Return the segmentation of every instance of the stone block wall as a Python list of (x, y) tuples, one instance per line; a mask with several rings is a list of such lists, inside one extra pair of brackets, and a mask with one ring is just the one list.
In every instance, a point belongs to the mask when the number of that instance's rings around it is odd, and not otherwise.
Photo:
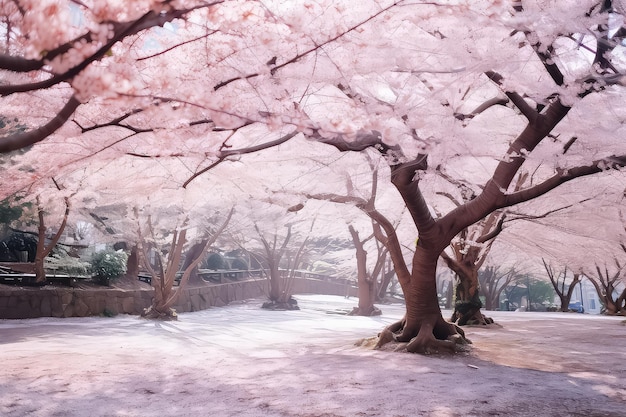
[(0, 289), (0, 318), (13, 319), (44, 317), (82, 317), (99, 315), (132, 314), (137, 314), (150, 305), (152, 297), (152, 289), (139, 289), (127, 290), (116, 288), (78, 288), (54, 286), (34, 287), (10, 287), (3, 284)]
[[(122, 314), (139, 315), (146, 308), (150, 306), (154, 290), (147, 284), (141, 283), (130, 289), (111, 287), (68, 287), (54, 286), (32, 287), (17, 287), (6, 285), (0, 285), (0, 319), (17, 319), (43, 317), (79, 317)], [(192, 312), (226, 305), (234, 301), (264, 297), (266, 292), (267, 281), (262, 279), (219, 284), (191, 285), (184, 290), (174, 307), (177, 312)], [(293, 294), (309, 293), (335, 295), (346, 295), (347, 290), (352, 296), (356, 296), (356, 289), (345, 284), (309, 279), (297, 278), (291, 283)]]

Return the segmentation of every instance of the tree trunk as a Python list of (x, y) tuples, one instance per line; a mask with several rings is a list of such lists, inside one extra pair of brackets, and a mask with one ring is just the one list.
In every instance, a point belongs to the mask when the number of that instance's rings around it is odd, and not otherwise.
[(38, 240), (36, 253), (34, 263), (35, 277), (36, 277), (35, 281), (38, 283), (44, 283), (46, 280), (46, 275), (44, 267), (45, 251), (45, 235), (46, 229), (44, 221), (45, 221), (43, 211), (41, 208), (38, 213), (39, 220), (38, 235)]
[(135, 282), (138, 281), (139, 269), (139, 258), (138, 249), (135, 244), (131, 249), (128, 257), (127, 264), (127, 271), (124, 277), (124, 279)]
[(383, 301), (385, 298), (390, 284), (395, 274), (394, 268), (390, 268), (383, 273), (383, 277), (380, 285), (377, 291), (377, 301)]
[(626, 316), (626, 288), (624, 288), (624, 289), (621, 293), (617, 298), (616, 300), (616, 304), (618, 312), (618, 314)]
[(470, 254), (467, 255), (465, 259), (458, 261), (442, 253), (442, 257), (446, 262), (448, 266), (456, 275), (454, 290), (454, 311), (451, 317), (450, 321), (460, 326), (467, 325), (485, 325), (493, 323), (492, 319), (483, 315), (481, 311), (483, 305), (479, 295), (480, 286), (478, 276), (478, 268), (475, 258), (471, 255), (474, 251), (470, 249)]
[[(204, 241), (196, 243), (188, 250), (185, 256), (185, 260), (181, 269), (184, 271), (204, 253), (207, 242), (205, 239)], [(203, 282), (198, 273), (198, 265), (191, 269), (189, 277), (189, 283), (199, 284)]]
[(489, 266), (478, 271), (478, 275), (480, 287), (482, 292), (485, 297), (485, 304), (484, 306), (486, 310), (495, 310), (499, 305), (499, 300), (500, 292), (497, 288), (498, 286), (498, 282), (496, 279), (496, 272), (494, 267)]
[(569, 312), (569, 305), (576, 285), (580, 283), (580, 274), (574, 274), (572, 281), (569, 286), (567, 291), (565, 291), (567, 271), (567, 267), (562, 273), (556, 274), (552, 267), (542, 259), (546, 271), (553, 287), (560, 301), (560, 312)]
[(113, 244), (113, 249), (117, 251), (122, 250), (126, 252), (128, 256), (126, 267), (126, 272), (117, 282), (123, 282), (131, 285), (138, 286), (139, 264), (140, 260), (139, 259), (138, 249), (136, 244), (129, 249), (129, 244), (125, 241), (120, 241)]
[(356, 307), (349, 313), (350, 315), (371, 316), (382, 314), (381, 310), (374, 306), (374, 296), (376, 288), (376, 283), (372, 276), (367, 273), (367, 252), (365, 251), (363, 243), (360, 239), (357, 231), (350, 224), (349, 228), (356, 250), (358, 297), (358, 307)]
[(468, 325), (485, 325), (493, 323), (492, 319), (483, 315), (481, 312), (483, 305), (479, 295), (478, 271), (470, 266), (457, 271), (457, 278), (455, 282), (454, 297), (455, 301), (454, 306), (454, 311), (451, 317), (450, 322), (456, 322), (459, 326)]
[(281, 279), (280, 272), (278, 267), (275, 263), (271, 262), (269, 266), (269, 287), (270, 285), (269, 294), (269, 300), (273, 302), (280, 302), (281, 294), (281, 287), (280, 283)]
[[(427, 250), (418, 244), (413, 259), (409, 285), (403, 285), (406, 303), (406, 314), (404, 320), (387, 328), (387, 333), (394, 326), (398, 327), (392, 338), (399, 342), (407, 342), (406, 348), (408, 352), (425, 353), (441, 350), (454, 351), (456, 345), (464, 335), (455, 325), (444, 320), (441, 314), (438, 302), (436, 282), (436, 266), (440, 251)], [(382, 334), (381, 340), (389, 336)], [(460, 334), (461, 338), (455, 336)]]
[(612, 315), (626, 315), (626, 287), (614, 300), (613, 295), (615, 291), (614, 283), (618, 280), (621, 268), (613, 276), (607, 271), (603, 272), (599, 266), (595, 266), (598, 274), (597, 278), (587, 275), (587, 277), (595, 288), (603, 308), (603, 314)]
[(63, 219), (58, 230), (52, 238), (48, 246), (45, 245), (45, 233), (47, 229), (45, 225), (45, 221), (44, 210), (40, 203), (39, 197), (37, 198), (38, 214), (39, 225), (38, 232), (38, 239), (36, 255), (35, 256), (34, 267), (37, 283), (44, 283), (46, 280), (46, 275), (44, 267), (44, 260), (52, 251), (60, 239), (67, 223), (70, 207), (69, 199), (66, 196), (65, 201), (66, 208)]

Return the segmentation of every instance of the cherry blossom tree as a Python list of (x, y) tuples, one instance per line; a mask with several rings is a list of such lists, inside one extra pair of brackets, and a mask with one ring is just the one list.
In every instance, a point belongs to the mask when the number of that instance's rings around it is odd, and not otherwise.
[[(0, 198), (52, 177), (73, 172), (88, 164), (99, 165), (121, 160), (131, 165), (145, 159), (157, 166), (168, 163), (171, 182), (188, 187), (199, 184), (206, 173), (226, 161), (243, 161), (242, 156), (299, 138), (343, 152), (365, 152), (383, 159), (389, 166), (391, 182), (403, 199), (420, 236), (410, 266), (405, 263), (400, 249), (389, 251), (407, 302), (407, 316), (384, 331), (378, 345), (394, 339), (413, 352), (454, 349), (460, 330), (443, 319), (437, 302), (436, 265), (440, 253), (465, 229), (500, 209), (537, 200), (546, 203), (554, 200), (565, 184), (574, 181), (590, 193), (594, 188), (580, 178), (597, 174), (623, 186), (626, 157), (623, 140), (623, 36), (621, 3), (595, 0), (556, 2), (530, 0), (506, 2), (464, 1), (450, 3), (380, 0), (358, 1), (305, 0), (301, 2), (261, 1), (186, 2), (156, 1), (110, 5), (101, 1), (55, 3), (31, 1), (2, 5), (6, 32), (0, 66), (8, 75), (1, 89), (4, 119), (19, 121), (27, 130), (10, 132), (0, 140), (6, 179), (0, 187)], [(469, 187), (476, 197), (435, 217), (432, 202), (437, 191), (439, 171)], [(524, 171), (534, 179), (517, 191), (513, 182)], [(21, 155), (12, 152), (37, 143)]]
[[(176, 313), (172, 308), (185, 288), (192, 271), (201, 261), (204, 254), (209, 247), (226, 228), (232, 214), (232, 209), (218, 228), (205, 236), (198, 237), (204, 247), (199, 251), (195, 251), (193, 259), (185, 259), (186, 267), (178, 280), (177, 277), (182, 261), (183, 250), (187, 242), (188, 220), (184, 219), (182, 224), (177, 229), (159, 232), (155, 230), (155, 226), (149, 214), (145, 220), (145, 226), (148, 230), (144, 231), (141, 227), (138, 231), (140, 237), (139, 248), (143, 258), (142, 264), (148, 271), (151, 277), (151, 284), (155, 290), (155, 295), (151, 306), (142, 313), (142, 317), (164, 319), (176, 319)], [(151, 262), (151, 253), (155, 255), (155, 261)], [(178, 286), (174, 289), (174, 283), (178, 281)], [(188, 258), (193, 254), (187, 253)]]
[(499, 306), (500, 297), (503, 290), (520, 276), (514, 267), (505, 268), (500, 265), (486, 265), (479, 272), (478, 276), (482, 292), (485, 297), (485, 310), (496, 310)]
[(357, 273), (358, 305), (349, 313), (352, 315), (372, 316), (382, 314), (381, 310), (374, 305), (375, 295), (377, 288), (377, 275), (379, 275), (384, 264), (386, 253), (386, 249), (383, 255), (378, 257), (374, 270), (370, 272), (367, 267), (367, 257), (368, 253), (365, 249), (365, 243), (373, 238), (375, 234), (372, 234), (366, 238), (361, 238), (357, 230), (350, 224), (349, 229), (355, 248), (356, 253)]
[(565, 312), (569, 311), (569, 306), (571, 298), (576, 287), (576, 285), (580, 285), (581, 277), (579, 273), (573, 273), (571, 279), (568, 284), (568, 271), (566, 266), (562, 271), (555, 271), (554, 267), (542, 259), (542, 261), (549, 279), (560, 300), (560, 311)]
[[(286, 224), (286, 234), (279, 236), (278, 232), (273, 233), (269, 238), (260, 230), (257, 224), (254, 225), (257, 232), (263, 248), (263, 252), (258, 256), (263, 260), (262, 264), (267, 265), (266, 272), (268, 278), (269, 288), (268, 294), (269, 302), (263, 304), (263, 308), (276, 309), (291, 309), (296, 306), (292, 299), (292, 294), (291, 285), (295, 276), (295, 272), (301, 264), (308, 242), (307, 236), (294, 246), (294, 242), (290, 242), (293, 236), (292, 231), (293, 224)], [(295, 249), (293, 255), (293, 259), (284, 259), (292, 257), (286, 256), (290, 249)]]
[[(357, 280), (359, 304), (350, 314), (357, 315), (381, 315), (380, 309), (374, 306), (374, 301), (382, 299), (392, 275), (383, 271), (388, 257), (390, 247), (395, 247), (402, 251), (400, 240), (397, 233), (399, 222), (394, 223), (384, 214), (376, 208), (376, 199), (382, 199), (378, 189), (379, 177), (379, 171), (372, 159), (366, 157), (371, 173), (371, 181), (368, 192), (364, 192), (349, 176), (345, 177), (345, 192), (341, 194), (328, 192), (318, 193), (306, 193), (305, 196), (309, 199), (320, 200), (345, 205), (352, 205), (357, 208), (370, 219), (371, 223), (368, 227), (367, 237), (361, 237), (354, 224), (359, 222), (355, 218), (351, 218), (348, 228), (356, 253)], [(369, 240), (374, 245), (369, 245), (374, 253), (373, 262), (368, 262), (368, 251), (365, 246)], [(383, 200), (388, 205), (394, 201)]]
[(604, 265), (596, 264), (595, 268), (591, 268), (583, 272), (596, 289), (602, 306), (602, 310), (604, 314), (613, 315), (626, 315), (626, 286), (623, 282), (623, 278), (626, 265), (615, 257), (612, 265), (608, 262)]

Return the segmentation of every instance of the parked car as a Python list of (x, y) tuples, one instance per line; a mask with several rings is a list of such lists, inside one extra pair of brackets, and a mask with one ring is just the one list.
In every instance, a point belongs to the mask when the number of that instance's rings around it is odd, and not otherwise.
[(579, 301), (575, 302), (569, 303), (568, 307), (569, 311), (577, 312), (580, 313), (584, 313), (584, 308), (581, 302)]

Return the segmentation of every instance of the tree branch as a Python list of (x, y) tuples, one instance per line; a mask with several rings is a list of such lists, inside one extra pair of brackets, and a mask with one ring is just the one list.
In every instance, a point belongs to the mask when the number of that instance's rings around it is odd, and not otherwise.
[(505, 105), (509, 102), (509, 98), (499, 97), (493, 97), (483, 103), (477, 107), (471, 112), (469, 114), (457, 113), (454, 114), (454, 117), (459, 120), (463, 121), (467, 119), (471, 119), (487, 110), (492, 107), (498, 105)]
[(14, 134), (0, 139), (0, 153), (5, 153), (30, 146), (43, 140), (52, 134), (65, 124), (65, 123), (78, 107), (81, 103), (73, 95), (61, 110), (57, 114), (55, 117), (46, 124), (36, 129), (26, 132)]
[(415, 180), (416, 170), (427, 170), (427, 155), (419, 154), (415, 160), (408, 162), (391, 166), (391, 181), (400, 193), (411, 215), (420, 235), (424, 236), (431, 233), (437, 233), (434, 229), (436, 223), (430, 212), (429, 208), (419, 187), (419, 181)]
[[(319, 44), (315, 44), (313, 47), (306, 50), (279, 64), (273, 66), (270, 73), (273, 74), (280, 69), (298, 61), (302, 58), (345, 36), (363, 26), (402, 2), (402, 0), (393, 3), (386, 7), (381, 9), (376, 13), (364, 20), (333, 37), (326, 40)], [(247, 75), (234, 77), (219, 83), (214, 86), (214, 90), (216, 91), (225, 86), (233, 82), (258, 77), (261, 73), (252, 73)], [(424, 4), (437, 4), (435, 3), (421, 3)]]
[[(483, 243), (493, 239), (499, 235), (502, 231), (503, 229), (503, 225), (506, 214), (503, 214), (498, 220), (496, 226), (487, 233), (481, 236), (477, 239), (476, 240), (477, 243)], [(491, 214), (494, 216), (495, 212)]]
[(554, 189), (564, 183), (577, 178), (602, 172), (608, 170), (621, 168), (626, 166), (626, 155), (620, 155), (597, 160), (586, 166), (581, 166), (568, 169), (559, 169), (555, 175), (543, 182), (532, 187), (504, 196), (503, 203), (499, 208), (506, 207), (530, 200), (540, 196)]
[(195, 173), (183, 183), (182, 187), (185, 188), (196, 178), (212, 169), (231, 156), (238, 155), (243, 155), (274, 147), (284, 143), (294, 137), (300, 132), (294, 131), (274, 140), (261, 144), (245, 148), (220, 150), (218, 160), (206, 167)]
[[(6, 96), (11, 94), (49, 88), (50, 87), (73, 78), (81, 72), (92, 63), (103, 58), (112, 47), (118, 42), (143, 30), (156, 26), (161, 26), (166, 23), (181, 17), (196, 9), (208, 7), (223, 2), (223, 0), (207, 4), (203, 4), (186, 9), (165, 11), (161, 12), (149, 11), (135, 21), (121, 23), (117, 22), (113, 22), (115, 34), (102, 46), (94, 53), (72, 68), (61, 74), (57, 74), (43, 81), (31, 83), (12, 85), (0, 85), (0, 96)], [(5, 56), (5, 64), (13, 62), (24, 68), (28, 66), (35, 66), (33, 62), (24, 62), (14, 61)], [(58, 55), (72, 48), (67, 45), (64, 45), (54, 50), (54, 56)], [(77, 43), (83, 40), (91, 39), (91, 35), (84, 35), (69, 44)]]
[[(503, 91), (511, 101), (527, 119), (530, 122), (532, 122), (538, 117), (539, 113), (527, 103), (521, 95), (515, 92), (507, 91)], [(500, 87), (502, 87), (502, 82), (503, 78), (500, 74), (493, 71), (488, 71), (484, 74), (491, 80)]]
[(64, 197), (65, 206), (66, 206), (61, 225), (60, 226), (48, 245), (44, 250), (42, 254), (43, 258), (47, 257), (52, 251), (56, 245), (59, 241), (62, 235), (67, 224), (68, 219), (70, 211), (70, 202), (68, 197)]
[(234, 212), (234, 206), (229, 212), (225, 219), (217, 230), (212, 234), (211, 238), (206, 240), (201, 250), (197, 253), (197, 257), (185, 268), (181, 277), (178, 288), (170, 297), (166, 302), (166, 307), (171, 307), (178, 297), (188, 281), (192, 271), (202, 260), (203, 256), (211, 245), (214, 244), (217, 239), (224, 231), (229, 223)]

